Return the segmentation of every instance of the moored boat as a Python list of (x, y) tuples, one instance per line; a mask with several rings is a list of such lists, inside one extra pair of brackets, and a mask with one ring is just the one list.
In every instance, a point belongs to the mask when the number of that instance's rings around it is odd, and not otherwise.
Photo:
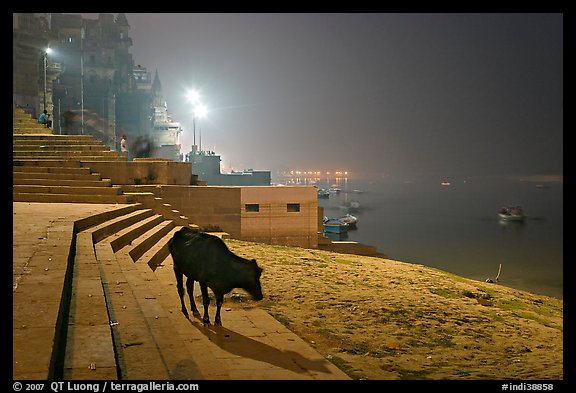
[(318, 189), (318, 197), (321, 198), (329, 198), (330, 194), (331, 193), (327, 190), (322, 188), (323, 189)]
[(347, 214), (339, 218), (338, 219), (343, 222), (347, 223), (349, 226), (350, 227), (355, 227), (357, 223), (358, 220), (356, 216), (350, 215), (352, 214), (347, 213)]
[(525, 215), (522, 208), (519, 206), (512, 207), (506, 206), (501, 209), (499, 213), (498, 213), (501, 220), (510, 221), (522, 221), (525, 219)]
[(335, 233), (342, 233), (347, 232), (349, 225), (349, 224), (338, 219), (331, 218), (325, 218), (323, 224), (324, 232)]

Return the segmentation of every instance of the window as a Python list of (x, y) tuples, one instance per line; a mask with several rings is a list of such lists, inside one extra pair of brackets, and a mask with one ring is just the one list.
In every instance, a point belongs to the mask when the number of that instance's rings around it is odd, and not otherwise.
[(300, 204), (298, 203), (291, 203), (287, 204), (287, 212), (300, 212)]
[(259, 212), (259, 204), (246, 204), (245, 207), (246, 212)]

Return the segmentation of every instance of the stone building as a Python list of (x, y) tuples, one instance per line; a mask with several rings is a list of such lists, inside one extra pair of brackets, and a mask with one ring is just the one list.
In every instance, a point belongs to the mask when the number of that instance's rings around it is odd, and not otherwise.
[(163, 127), (158, 123), (168, 122), (165, 101), (162, 106), (156, 103), (163, 100), (159, 79), (156, 87), (145, 67), (135, 66), (131, 53), (132, 39), (129, 35), (130, 27), (124, 14), (99, 14), (98, 19), (84, 19), (81, 15), (52, 13), (41, 14), (21, 13), (13, 15), (13, 102), (36, 117), (45, 107), (52, 116), (54, 132), (58, 134), (91, 134), (114, 149), (118, 149), (121, 135), (126, 134), (132, 142), (140, 137), (150, 137), (162, 148), (155, 151), (161, 157), (180, 160), (177, 129), (154, 133), (155, 128)]

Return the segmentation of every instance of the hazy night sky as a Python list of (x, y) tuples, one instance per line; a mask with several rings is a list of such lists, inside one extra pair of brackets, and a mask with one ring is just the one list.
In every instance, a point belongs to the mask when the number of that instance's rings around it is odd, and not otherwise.
[[(347, 170), (354, 174), (369, 172), (384, 176), (407, 177), (426, 175), (448, 178), (455, 176), (534, 174), (563, 175), (563, 15), (559, 13), (404, 13), (284, 13), (140, 14), (126, 13), (133, 44), (130, 50), (136, 63), (153, 73), (158, 70), (169, 114), (185, 128), (181, 138), (184, 153), (189, 151), (193, 141), (192, 107), (186, 100), (186, 90), (197, 88), (210, 111), (207, 118), (196, 123), (196, 142), (205, 150), (214, 150), (222, 156), (223, 170), (252, 168), (262, 170), (294, 169)], [(82, 14), (93, 19), (99, 14)]]

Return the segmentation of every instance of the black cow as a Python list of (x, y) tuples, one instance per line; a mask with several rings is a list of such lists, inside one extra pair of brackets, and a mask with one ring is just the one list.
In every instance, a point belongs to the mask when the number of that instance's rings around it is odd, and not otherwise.
[(261, 289), (260, 278), (262, 270), (257, 264), (255, 259), (249, 260), (238, 256), (228, 249), (223, 240), (216, 236), (202, 232), (194, 231), (187, 227), (183, 227), (169, 240), (169, 249), (173, 259), (178, 293), (181, 301), (182, 313), (189, 319), (184, 300), (183, 274), (187, 277), (186, 285), (191, 305), (191, 310), (194, 316), (199, 318), (200, 314), (197, 308), (193, 297), (194, 281), (198, 281), (202, 292), (204, 310), (203, 323), (210, 324), (208, 309), (210, 301), (207, 288), (211, 289), (215, 296), (217, 309), (214, 324), (222, 326), (220, 313), (224, 295), (228, 293), (235, 288), (241, 288), (245, 290), (256, 300), (261, 300), (263, 297)]

